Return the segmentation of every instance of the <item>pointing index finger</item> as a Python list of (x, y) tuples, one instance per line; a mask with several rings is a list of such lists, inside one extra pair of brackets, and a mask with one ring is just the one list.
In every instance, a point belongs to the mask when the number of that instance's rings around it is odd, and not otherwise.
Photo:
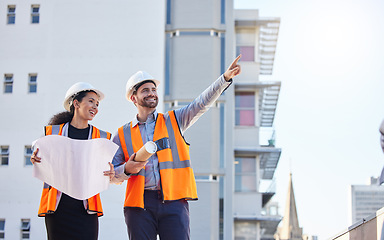
[(235, 67), (236, 66), (238, 62), (241, 57), (241, 53), (238, 57), (237, 55), (237, 58), (232, 62), (231, 67)]

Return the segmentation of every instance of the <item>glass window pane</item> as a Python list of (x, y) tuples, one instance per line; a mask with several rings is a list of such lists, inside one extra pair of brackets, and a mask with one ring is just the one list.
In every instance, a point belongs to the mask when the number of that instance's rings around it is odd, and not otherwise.
[(26, 147), (26, 154), (32, 155), (32, 150), (30, 146), (26, 146), (25, 149)]
[(235, 176), (235, 191), (238, 192), (252, 192), (256, 191), (256, 176)]
[(8, 24), (15, 24), (15, 16), (8, 16)]
[(237, 92), (235, 95), (235, 108), (236, 106), (235, 115), (235, 123), (236, 125), (247, 126), (254, 126), (255, 124), (255, 93), (253, 92)]
[(27, 157), (26, 155), (25, 160), (25, 165), (27, 166), (32, 165), (32, 162), (30, 161), (30, 157)]
[(12, 89), (12, 85), (6, 84), (5, 84), (4, 88), (4, 92), (7, 93), (12, 93), (13, 87)]
[(32, 93), (36, 93), (37, 91), (37, 85), (33, 84), (32, 83), (29, 87), (29, 92)]
[(22, 224), (21, 229), (25, 231), (28, 231), (29, 230), (30, 222), (26, 220), (22, 220)]
[(33, 7), (32, 10), (33, 13), (38, 13), (39, 11), (39, 7)]
[(235, 160), (237, 163), (235, 168), (235, 172), (238, 173), (247, 173), (245, 172), (255, 173), (256, 169), (256, 162), (255, 158), (251, 157), (239, 157), (235, 158)]
[(241, 61), (252, 61), (256, 60), (254, 58), (255, 53), (254, 46), (241, 46), (237, 47), (237, 55), (241, 54), (242, 56), (240, 60)]
[(256, 191), (256, 162), (255, 158), (251, 157), (240, 157), (242, 158), (236, 157), (238, 158), (235, 158), (236, 163), (235, 166), (235, 191), (238, 192), (249, 192)]
[(243, 173), (248, 172), (255, 173), (256, 169), (256, 160), (253, 158), (243, 158), (241, 159), (242, 171)]
[(254, 126), (255, 124), (255, 115), (254, 110), (236, 110), (235, 119), (235, 124), (239, 126)]
[(25, 165), (28, 166), (28, 165), (32, 165), (31, 161), (30, 160), (31, 154), (32, 156), (32, 151), (31, 146), (25, 146)]
[(241, 176), (235, 176), (235, 191), (237, 192), (241, 192)]
[(5, 227), (5, 220), (0, 220), (0, 230), (3, 231), (4, 231)]
[(37, 76), (35, 75), (31, 75), (30, 78), (30, 82), (36, 82), (37, 80)]
[(13, 6), (8, 6), (7, 20), (7, 24), (15, 24), (15, 7)]
[(32, 16), (32, 23), (39, 23), (39, 16)]
[(256, 177), (254, 176), (242, 176), (241, 179), (241, 191), (243, 192), (247, 192), (256, 191)]
[(254, 92), (237, 92), (235, 96), (235, 106), (238, 107), (250, 107), (254, 108), (255, 104), (255, 96)]
[(1, 165), (8, 165), (8, 156), (2, 156), (1, 163)]

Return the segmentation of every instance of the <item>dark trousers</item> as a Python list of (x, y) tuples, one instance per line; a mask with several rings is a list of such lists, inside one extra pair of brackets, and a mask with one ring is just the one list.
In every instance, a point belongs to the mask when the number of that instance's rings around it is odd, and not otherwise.
[(56, 213), (50, 214), (45, 215), (45, 221), (47, 233), (47, 239), (52, 240), (98, 240), (98, 226), (99, 228), (98, 218), (97, 214), (88, 214), (84, 207), (82, 200), (78, 200), (71, 197), (63, 193), (62, 194)]
[(189, 217), (189, 206), (186, 200), (167, 201), (163, 203), (160, 191), (145, 190), (144, 193), (144, 209), (139, 208), (127, 207), (124, 208), (125, 221), (127, 226), (129, 239), (132, 240), (156, 240), (158, 234), (161, 240), (190, 240)]

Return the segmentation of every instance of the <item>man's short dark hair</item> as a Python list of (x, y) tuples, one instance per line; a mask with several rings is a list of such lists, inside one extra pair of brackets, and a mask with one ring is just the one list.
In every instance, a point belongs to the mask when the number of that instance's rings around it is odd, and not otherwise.
[(152, 80), (146, 80), (144, 81), (143, 81), (139, 83), (134, 86), (134, 90), (133, 94), (135, 94), (138, 89), (143, 85), (149, 82), (153, 83), (156, 87), (157, 87), (155, 82)]

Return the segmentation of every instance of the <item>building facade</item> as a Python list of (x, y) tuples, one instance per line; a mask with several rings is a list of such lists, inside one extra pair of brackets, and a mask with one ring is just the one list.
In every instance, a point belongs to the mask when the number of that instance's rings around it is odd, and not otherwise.
[[(158, 112), (181, 107), (194, 99), (220, 75), (238, 54), (242, 54), (241, 64), (242, 73), (203, 117), (185, 133), (185, 138), (191, 145), (191, 158), (197, 182), (199, 201), (190, 203), (191, 239), (269, 239), (270, 234), (280, 221), (280, 217), (270, 216), (263, 209), (274, 194), (274, 173), (280, 157), (281, 149), (275, 147), (272, 133), (265, 145), (260, 139), (260, 128), (272, 128), (280, 89), (281, 82), (264, 82), (259, 80), (259, 75), (272, 73), (280, 22), (279, 18), (260, 18), (257, 10), (234, 10), (232, 0), (188, 1), (184, 0), (108, 1), (54, 1), (42, 0), (34, 3), (24, 0), (5, 0), (0, 2), (0, 73), (2, 80), (0, 91), (0, 110), (2, 114), (0, 132), (1, 161), (0, 172), (0, 239), (46, 239), (44, 219), (36, 217), (43, 183), (32, 177), (32, 167), (29, 161), (31, 142), (43, 135), (43, 127), (52, 115), (64, 110), (62, 104), (66, 90), (74, 83), (80, 81), (88, 82), (105, 92), (106, 98), (100, 104), (98, 116), (90, 123), (101, 129), (115, 133), (118, 127), (132, 120), (137, 110), (133, 105), (125, 100), (125, 84), (130, 75), (139, 70), (146, 71), (161, 81), (158, 92), (160, 97)], [(105, 215), (100, 218), (99, 239), (127, 239), (123, 213), (124, 185), (120, 186), (113, 185), (101, 195)], [(261, 182), (271, 186), (262, 189)]]
[(380, 209), (384, 207), (384, 187), (379, 185), (378, 184), (378, 178), (371, 177), (366, 185), (349, 185), (349, 207), (350, 217), (349, 221), (350, 225), (354, 224), (366, 218), (375, 213)]

